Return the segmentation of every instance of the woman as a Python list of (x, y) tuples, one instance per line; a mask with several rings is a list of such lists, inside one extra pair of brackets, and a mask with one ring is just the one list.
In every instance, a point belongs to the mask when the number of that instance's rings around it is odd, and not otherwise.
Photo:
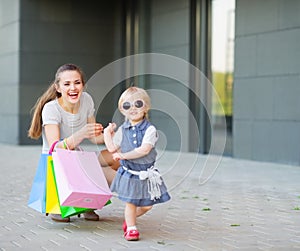
[[(38, 139), (42, 135), (43, 144), (42, 153), (48, 153), (50, 147), (54, 142), (59, 141), (56, 145), (56, 147), (74, 150), (83, 140), (87, 139), (96, 144), (103, 144), (103, 126), (99, 123), (97, 123), (94, 114), (95, 110), (92, 98), (88, 93), (84, 91), (85, 83), (83, 73), (79, 67), (73, 64), (66, 64), (59, 67), (56, 73), (54, 82), (50, 84), (49, 88), (46, 91), (37, 101), (34, 107), (34, 112), (33, 117), (29, 131), (28, 136), (33, 139)], [(117, 170), (119, 163), (113, 160), (111, 154), (106, 150), (102, 150), (99, 155), (99, 160), (109, 185), (110, 185), (115, 175), (115, 170)], [(85, 220), (99, 220), (99, 217), (93, 210), (84, 214)], [(61, 215), (51, 214), (52, 220), (62, 222), (69, 222), (71, 218), (62, 218)]]

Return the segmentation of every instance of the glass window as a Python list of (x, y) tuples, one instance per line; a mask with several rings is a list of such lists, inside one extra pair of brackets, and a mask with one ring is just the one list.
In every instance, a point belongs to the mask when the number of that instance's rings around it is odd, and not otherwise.
[(234, 64), (234, 47), (235, 13), (235, 0), (213, 0), (212, 3), (212, 72), (212, 82), (220, 98), (222, 106), (213, 99), (212, 114), (214, 118), (213, 125), (217, 133), (218, 119), (223, 114), (221, 109), (224, 109), (227, 127), (227, 138), (225, 150), (225, 155), (231, 155), (232, 153), (232, 94), (234, 79), (233, 80)]

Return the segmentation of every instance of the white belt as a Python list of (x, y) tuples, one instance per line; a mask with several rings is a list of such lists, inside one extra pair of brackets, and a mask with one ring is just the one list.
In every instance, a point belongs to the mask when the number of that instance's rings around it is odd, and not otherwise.
[(148, 171), (137, 171), (131, 170), (124, 166), (122, 166), (124, 170), (125, 170), (134, 175), (140, 176), (139, 177), (140, 180), (146, 180), (147, 178), (148, 190), (148, 191), (151, 196), (151, 200), (155, 200), (160, 198), (161, 196), (160, 186), (162, 183), (161, 175), (154, 166), (151, 167), (146, 170)]

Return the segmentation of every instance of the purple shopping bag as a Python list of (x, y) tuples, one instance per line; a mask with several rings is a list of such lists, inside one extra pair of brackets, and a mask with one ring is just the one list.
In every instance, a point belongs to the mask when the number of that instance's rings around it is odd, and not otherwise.
[(95, 152), (77, 151), (58, 149), (52, 154), (58, 193), (60, 204), (63, 206), (70, 206), (97, 209), (101, 209), (108, 201), (112, 196), (111, 192)]

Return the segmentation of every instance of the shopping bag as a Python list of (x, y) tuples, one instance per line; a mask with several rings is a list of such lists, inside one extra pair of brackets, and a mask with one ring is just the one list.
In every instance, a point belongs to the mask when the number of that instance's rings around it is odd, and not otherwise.
[(28, 202), (28, 206), (39, 212), (44, 213), (45, 213), (45, 209), (46, 187), (46, 182), (47, 162), (49, 154), (41, 154), (38, 164), (37, 170), (33, 181), (29, 198)]
[(89, 208), (84, 208), (65, 206), (61, 206), (60, 203), (58, 195), (56, 182), (53, 164), (52, 156), (49, 156), (48, 159), (47, 171), (46, 186), (46, 213), (59, 214), (61, 214), (62, 218), (69, 217), (73, 215), (77, 215), (81, 213), (83, 213), (90, 210)]
[(44, 153), (41, 154), (39, 160), (37, 169), (36, 174), (33, 181), (29, 198), (28, 202), (28, 206), (34, 209), (39, 212), (44, 213), (45, 213), (46, 205), (46, 177), (47, 171), (48, 157), (52, 155), (50, 154), (52, 153), (55, 146), (58, 141), (56, 141), (51, 146), (48, 154)]
[(110, 203), (109, 200), (112, 196), (111, 192), (95, 152), (77, 151), (58, 149), (52, 153), (53, 162), (58, 194), (59, 200), (61, 206), (70, 206), (94, 209), (100, 209), (105, 205)]
[(59, 214), (61, 214), (61, 211), (59, 201), (57, 194), (57, 190), (55, 182), (55, 178), (53, 173), (52, 162), (53, 164), (52, 156), (49, 156), (47, 166), (46, 185), (46, 213)]

